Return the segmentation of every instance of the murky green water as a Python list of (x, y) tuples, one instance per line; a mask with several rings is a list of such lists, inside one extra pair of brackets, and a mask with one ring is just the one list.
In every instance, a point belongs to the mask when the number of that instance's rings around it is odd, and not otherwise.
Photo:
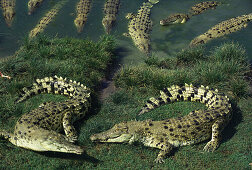
[[(193, 5), (203, 1), (197, 0), (160, 0), (160, 2), (153, 7), (151, 17), (153, 22), (153, 26), (151, 38), (152, 42), (151, 43), (153, 53), (159, 56), (170, 56), (184, 48), (186, 48), (192, 39), (205, 32), (210, 28), (220, 22), (227, 19), (252, 12), (252, 0), (230, 0), (220, 1), (225, 3), (214, 10), (209, 10), (202, 14), (191, 18), (186, 24), (175, 25), (167, 27), (159, 25), (160, 20), (173, 13), (180, 12), (185, 13)], [(52, 37), (56, 36), (59, 37), (69, 36), (67, 37), (86, 38), (97, 40), (105, 32), (101, 23), (103, 15), (103, 7), (105, 0), (93, 0), (92, 8), (88, 17), (88, 20), (81, 34), (78, 34), (72, 20), (75, 20), (75, 9), (76, 3), (80, 0), (69, 0), (61, 10), (53, 22), (50, 23), (44, 32)], [(0, 57), (11, 55), (18, 49), (21, 40), (28, 35), (29, 31), (35, 27), (41, 17), (55, 4), (56, 0), (44, 0), (44, 3), (31, 16), (27, 15), (27, 1), (16, 0), (16, 15), (12, 27), (8, 28), (5, 23), (3, 16), (0, 14)], [(137, 12), (138, 9), (144, 1), (142, 0), (121, 0), (121, 4), (115, 25), (111, 33), (115, 36), (119, 45), (117, 51), (121, 58), (121, 62), (125, 64), (134, 64), (140, 62), (145, 56), (133, 44), (132, 39), (122, 36), (122, 33), (127, 32), (127, 27), (128, 21), (124, 16), (129, 12)], [(210, 41), (210, 42), (205, 46), (210, 49), (214, 46), (222, 43), (231, 41), (238, 42), (246, 49), (250, 60), (252, 60), (252, 23), (249, 23), (247, 28), (224, 37)]]

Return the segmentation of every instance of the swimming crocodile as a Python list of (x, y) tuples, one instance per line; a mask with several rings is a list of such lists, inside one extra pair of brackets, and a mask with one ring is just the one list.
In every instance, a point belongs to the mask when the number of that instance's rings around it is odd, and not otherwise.
[(124, 33), (125, 36), (130, 36), (132, 39), (134, 43), (138, 48), (141, 51), (147, 54), (151, 53), (150, 52), (150, 34), (152, 26), (152, 23), (150, 17), (150, 11), (154, 3), (155, 4), (159, 2), (160, 1), (154, 0), (149, 0), (149, 2), (143, 3), (143, 4), (138, 11), (139, 12), (135, 15), (131, 13), (127, 14), (126, 18), (129, 19), (130, 19), (130, 21), (128, 25), (128, 29), (129, 33)]
[(142, 114), (160, 106), (166, 103), (169, 103), (177, 101), (196, 101), (204, 104), (209, 108), (206, 110), (196, 110), (189, 113), (189, 114), (182, 117), (172, 118), (166, 120), (156, 121), (149, 120), (141, 121), (129, 121), (120, 123), (115, 125), (110, 130), (92, 135), (90, 138), (93, 142), (106, 142), (127, 143), (131, 144), (135, 142), (143, 143), (146, 146), (157, 148), (161, 150), (154, 162), (161, 163), (164, 161), (165, 156), (169, 154), (174, 147), (179, 147), (179, 146), (195, 144), (208, 139), (212, 138), (205, 146), (203, 150), (209, 152), (213, 152), (219, 146), (221, 138), (221, 132), (224, 128), (231, 118), (231, 105), (228, 97), (218, 92), (218, 90), (210, 90), (208, 86), (206, 87), (202, 86), (197, 88), (192, 85), (185, 84), (185, 86), (181, 87), (175, 85), (160, 91), (160, 97), (156, 98), (150, 98), (141, 110), (139, 114)]
[(46, 13), (44, 17), (42, 17), (42, 18), (39, 22), (35, 27), (35, 28), (31, 30), (29, 34), (29, 38), (33, 38), (34, 37), (40, 33), (43, 32), (46, 27), (54, 18), (62, 7), (68, 0), (62, 0), (64, 1), (59, 1), (51, 10)]
[(44, 0), (29, 0), (28, 5), (28, 15), (31, 15), (38, 6), (40, 6), (43, 1)]
[(76, 8), (77, 16), (75, 20), (74, 19), (74, 23), (77, 29), (78, 33), (82, 32), (84, 26), (87, 20), (87, 17), (89, 12), (91, 8), (91, 0), (80, 0), (77, 5)]
[(104, 13), (105, 15), (102, 21), (102, 23), (105, 29), (106, 33), (108, 33), (109, 34), (111, 30), (113, 22), (116, 20), (116, 15), (118, 11), (120, 0), (106, 0), (104, 7)]
[(192, 6), (188, 13), (189, 14), (178, 13), (172, 14), (165, 19), (160, 20), (160, 25), (167, 25), (171, 24), (184, 23), (188, 21), (192, 16), (197, 15), (198, 15), (209, 9), (214, 9), (221, 3), (219, 3), (215, 1), (206, 1), (193, 5), (195, 6)]
[(15, 0), (1, 0), (0, 2), (3, 12), (4, 17), (7, 25), (9, 26), (7, 27), (11, 27), (13, 19), (14, 19), (15, 13)]
[[(68, 80), (61, 77), (53, 76), (55, 77), (46, 77), (42, 79), (37, 79), (30, 88), (24, 88), (22, 93), (19, 98), (16, 102), (18, 103), (23, 101), (35, 95), (43, 93), (48, 93), (59, 94), (64, 95), (69, 97), (69, 99), (65, 101), (61, 102), (47, 102), (42, 104), (37, 108), (33, 110), (26, 114), (22, 115), (20, 119), (16, 122), (14, 133), (10, 133), (5, 131), (0, 130), (0, 136), (1, 136), (7, 139), (13, 144), (17, 146), (36, 151), (50, 151), (72, 153), (79, 154), (83, 154), (83, 149), (79, 146), (73, 144), (77, 139), (77, 134), (75, 129), (72, 124), (75, 121), (82, 118), (88, 110), (90, 106), (90, 89), (76, 81)], [(64, 130), (65, 135), (58, 133)]]
[(247, 27), (248, 24), (247, 23), (252, 20), (252, 13), (251, 13), (247, 15), (244, 15), (229, 19), (230, 20), (226, 20), (214, 26), (206, 32), (204, 34), (200, 35), (191, 41), (190, 44), (191, 47), (194, 46), (201, 44), (204, 44), (211, 40), (215, 38), (218, 38), (225, 35), (241, 30), (243, 28)]

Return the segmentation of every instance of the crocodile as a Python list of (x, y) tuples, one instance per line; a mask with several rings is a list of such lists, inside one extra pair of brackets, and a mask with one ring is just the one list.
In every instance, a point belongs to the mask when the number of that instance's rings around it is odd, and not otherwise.
[(87, 20), (87, 17), (89, 12), (91, 8), (91, 0), (80, 0), (77, 4), (76, 8), (77, 16), (75, 20), (74, 19), (74, 23), (77, 29), (78, 33), (82, 32), (84, 26)]
[(28, 5), (28, 15), (31, 15), (38, 6), (40, 6), (43, 1), (44, 0), (29, 0)]
[[(75, 129), (72, 124), (75, 121), (82, 118), (88, 110), (90, 106), (90, 89), (83, 85), (78, 82), (61, 78), (63, 77), (52, 76), (54, 77), (46, 77), (42, 79), (36, 79), (32, 86), (28, 88), (24, 87), (20, 97), (16, 101), (17, 104), (35, 95), (45, 93), (59, 94), (64, 95), (69, 97), (69, 99), (62, 102), (47, 102), (43, 103), (37, 108), (33, 110), (28, 113), (21, 116), (18, 120), (15, 126), (14, 133), (10, 133), (6, 131), (0, 131), (0, 136), (1, 136), (8, 140), (13, 144), (17, 146), (36, 151), (49, 151), (70, 153), (79, 154), (83, 154), (83, 149), (79, 146), (73, 144), (77, 139), (77, 134)], [(65, 135), (58, 133), (64, 130)]]
[(109, 34), (111, 30), (113, 22), (116, 20), (116, 15), (118, 11), (120, 0), (106, 0), (104, 7), (104, 13), (105, 15), (102, 21), (102, 26), (103, 24), (106, 33)]
[(3, 12), (4, 17), (7, 25), (9, 27), (11, 27), (15, 14), (15, 0), (1, 0), (0, 2)]
[(156, 98), (153, 97), (149, 99), (144, 107), (140, 110), (139, 114), (142, 114), (167, 103), (178, 101), (196, 101), (204, 104), (209, 108), (206, 110), (196, 110), (189, 113), (189, 114), (182, 117), (172, 118), (164, 120), (158, 121), (147, 120), (141, 121), (128, 121), (119, 123), (110, 129), (106, 131), (92, 135), (90, 138), (93, 142), (106, 142), (127, 143), (131, 144), (135, 142), (143, 143), (146, 146), (157, 148), (161, 150), (154, 162), (160, 163), (164, 162), (164, 157), (171, 152), (173, 148), (185, 145), (195, 144), (211, 138), (211, 139), (205, 146), (203, 150), (209, 152), (216, 150), (220, 143), (221, 137), (221, 132), (232, 117), (231, 105), (227, 96), (218, 92), (218, 90), (213, 90), (203, 86), (197, 87), (186, 84), (182, 87), (175, 85), (160, 91), (160, 97)]
[(47, 25), (52, 21), (59, 11), (67, 1), (68, 0), (62, 0), (64, 1), (60, 1), (56, 4), (55, 5), (51, 10), (46, 13), (44, 17), (42, 17), (38, 24), (31, 30), (29, 34), (29, 38), (33, 38), (34, 37), (40, 33), (43, 32)]
[(149, 54), (150, 52), (150, 34), (152, 26), (152, 23), (150, 17), (150, 11), (154, 3), (155, 4), (159, 2), (159, 1), (152, 0), (152, 1), (149, 0), (149, 2), (143, 3), (143, 4), (138, 11), (139, 12), (135, 15), (131, 13), (128, 13), (126, 17), (128, 19), (130, 19), (130, 21), (128, 25), (128, 29), (129, 33), (124, 33), (123, 35), (131, 37), (134, 43), (140, 51), (145, 52), (143, 53)]
[(191, 41), (190, 44), (191, 47), (201, 44), (204, 44), (211, 40), (215, 38), (218, 38), (225, 35), (241, 30), (243, 28), (247, 27), (248, 24), (247, 23), (252, 20), (252, 13), (251, 13), (247, 15), (244, 15), (233, 18), (223, 21), (209, 29), (208, 31), (203, 34), (198, 36)]
[(198, 15), (209, 9), (215, 9), (220, 3), (216, 1), (206, 1), (204, 2), (198, 3), (191, 7), (188, 13), (189, 14), (177, 13), (169, 15), (166, 19), (164, 19), (160, 20), (160, 25), (167, 25), (181, 23), (186, 23), (192, 16), (197, 15)]

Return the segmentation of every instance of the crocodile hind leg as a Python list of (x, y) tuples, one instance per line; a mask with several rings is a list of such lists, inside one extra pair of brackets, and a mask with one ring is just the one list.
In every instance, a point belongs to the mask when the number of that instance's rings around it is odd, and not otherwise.
[(65, 114), (63, 118), (63, 125), (64, 131), (67, 137), (69, 142), (75, 142), (77, 139), (78, 138), (77, 133), (73, 125), (72, 124), (73, 120), (72, 122), (72, 118), (74, 113), (72, 112), (69, 112), (65, 113)]
[(203, 150), (208, 152), (212, 152), (217, 149), (220, 143), (221, 139), (221, 133), (227, 123), (227, 120), (225, 119), (218, 119), (212, 126), (212, 137), (211, 141), (208, 142), (205, 146)]

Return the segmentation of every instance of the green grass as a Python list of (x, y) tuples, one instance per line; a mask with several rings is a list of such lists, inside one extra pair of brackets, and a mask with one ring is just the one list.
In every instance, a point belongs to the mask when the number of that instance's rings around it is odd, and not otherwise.
[[(4, 140), (0, 140), (0, 169), (130, 169), (249, 169), (249, 164), (252, 159), (251, 144), (252, 138), (250, 133), (252, 129), (251, 118), (252, 109), (251, 105), (252, 99), (248, 92), (248, 83), (244, 79), (244, 75), (248, 70), (247, 57), (244, 49), (237, 44), (225, 44), (208, 52), (201, 47), (182, 51), (172, 58), (160, 58), (153, 56), (145, 60), (145, 62), (137, 66), (121, 68), (114, 78), (118, 90), (107, 98), (102, 104), (98, 104), (98, 98), (94, 97), (93, 105), (91, 110), (84, 119), (75, 123), (79, 136), (77, 144), (83, 147), (86, 151), (84, 155), (79, 155), (50, 152), (40, 153), (17, 147)], [(165, 159), (165, 164), (157, 164), (153, 162), (158, 153), (158, 149), (145, 147), (141, 145), (115, 144), (102, 144), (92, 143), (89, 139), (90, 135), (109, 129), (115, 124), (123, 121), (152, 119), (153, 120), (160, 120), (188, 114), (192, 110), (206, 108), (203, 104), (192, 102), (178, 102), (160, 107), (140, 116), (136, 115), (149, 97), (158, 96), (158, 90), (173, 84), (181, 85), (185, 83), (201, 84), (216, 88), (232, 97), (234, 113), (233, 119), (223, 133), (223, 139), (219, 148), (214, 153), (207, 153), (202, 150), (206, 142), (190, 146), (186, 146), (175, 149), (169, 157)], [(37, 107), (41, 103), (47, 101), (62, 101), (65, 97), (50, 94), (36, 96), (15, 106), (14, 101), (17, 97), (19, 92), (24, 86), (28, 86), (37, 78), (48, 76), (57, 75), (79, 81), (90, 86), (95, 97), (100, 86), (100, 80), (106, 76), (107, 71), (115, 56), (113, 56), (114, 42), (112, 37), (103, 37), (97, 43), (90, 41), (67, 38), (59, 39), (51, 39), (41, 36), (31, 42), (26, 40), (23, 47), (17, 52), (15, 56), (0, 62), (0, 70), (14, 79), (0, 79), (0, 126), (7, 130), (13, 129), (16, 121), (21, 115)]]

